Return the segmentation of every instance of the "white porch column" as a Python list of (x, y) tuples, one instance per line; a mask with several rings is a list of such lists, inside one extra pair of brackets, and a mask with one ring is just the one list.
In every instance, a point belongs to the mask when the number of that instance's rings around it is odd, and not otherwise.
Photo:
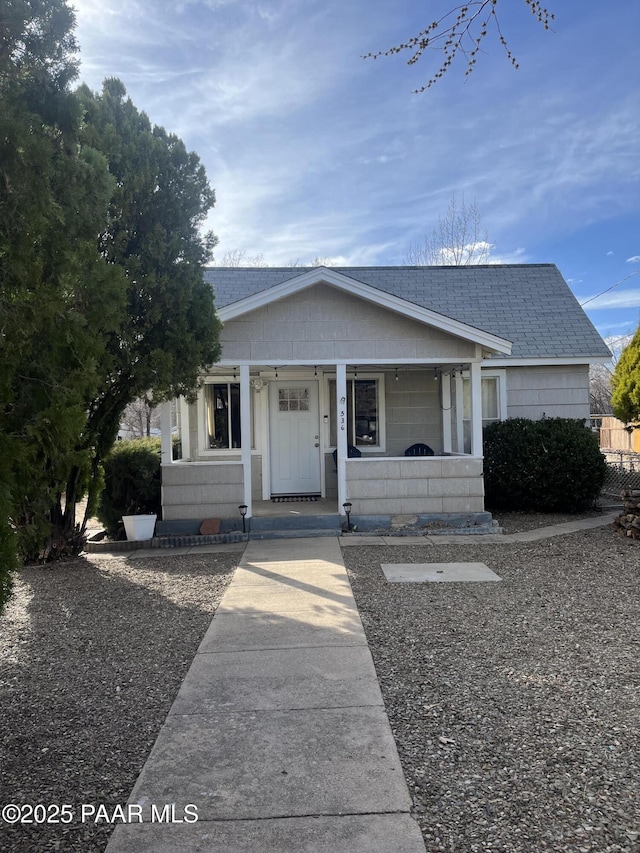
[(336, 364), (336, 403), (337, 423), (336, 427), (337, 443), (337, 466), (338, 504), (339, 515), (345, 515), (343, 504), (347, 499), (346, 478), (346, 462), (348, 451), (347, 414), (347, 395), (346, 364)]
[(456, 427), (456, 453), (464, 453), (464, 430), (463, 419), (464, 409), (463, 386), (463, 378), (461, 370), (457, 370), (455, 374), (455, 405)]
[(451, 404), (452, 406), (451, 391), (451, 376), (450, 372), (443, 372), (440, 376), (440, 389), (442, 408), (443, 453), (452, 453)]
[(241, 431), (241, 458), (243, 469), (244, 495), (243, 501), (248, 507), (246, 517), (251, 519), (252, 513), (252, 481), (251, 458), (251, 418), (250, 395), (250, 374), (248, 365), (240, 365), (240, 409)]
[(471, 413), (471, 454), (474, 456), (482, 456), (483, 452), (482, 431), (482, 398), (481, 375), (481, 366), (480, 362), (472, 362), (470, 365), (470, 391)]
[(178, 418), (179, 432), (181, 444), (181, 458), (184, 460), (190, 460), (191, 455), (190, 450), (189, 417), (189, 408), (185, 398), (182, 396), (178, 398)]
[(160, 404), (161, 447), (161, 460), (162, 464), (170, 464), (173, 462), (172, 441), (172, 435), (171, 431), (172, 423), (171, 408), (172, 404), (171, 401), (166, 401)]

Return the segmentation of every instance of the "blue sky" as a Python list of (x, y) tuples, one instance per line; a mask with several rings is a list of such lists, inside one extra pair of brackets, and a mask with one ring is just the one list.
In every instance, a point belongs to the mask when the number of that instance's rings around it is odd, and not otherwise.
[(404, 56), (363, 61), (362, 55), (397, 44), (452, 7), (452, 0), (262, 0), (74, 0), (81, 51), (81, 81), (98, 90), (105, 76), (119, 76), (136, 106), (199, 153), (218, 200), (207, 223), (219, 237), (216, 259), (237, 248), (274, 266), (328, 257), (337, 265), (404, 264), (410, 246), (421, 241), (447, 209), (452, 193), (476, 203), (492, 243), (491, 262), (556, 263), (581, 302), (623, 281), (609, 292), (584, 306), (603, 337), (616, 337), (636, 330), (640, 315), (640, 69), (637, 35), (640, 29), (640, 4), (626, 0), (583, 0), (578, 4), (547, 0), (556, 17), (551, 33), (538, 26), (523, 0), (501, 0), (501, 26), (521, 67), (514, 71), (491, 32), (473, 73), (465, 83), (463, 59), (434, 87), (419, 96), (411, 92), (430, 78), (440, 57), (435, 55), (409, 67)]

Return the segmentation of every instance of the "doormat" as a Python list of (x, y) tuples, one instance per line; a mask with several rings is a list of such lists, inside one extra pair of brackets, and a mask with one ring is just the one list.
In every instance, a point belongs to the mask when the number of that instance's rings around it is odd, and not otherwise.
[(271, 501), (276, 503), (285, 502), (314, 502), (318, 500), (319, 496), (315, 495), (305, 496), (301, 496), (298, 495), (294, 496), (280, 496), (272, 497)]

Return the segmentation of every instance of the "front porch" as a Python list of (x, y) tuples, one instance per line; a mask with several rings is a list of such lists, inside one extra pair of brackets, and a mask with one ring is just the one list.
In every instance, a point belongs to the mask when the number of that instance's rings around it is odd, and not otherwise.
[[(195, 534), (202, 519), (219, 518), (225, 531), (243, 529), (239, 506), (246, 506), (245, 527), (252, 532), (276, 526), (280, 529), (314, 527), (340, 529), (346, 526), (345, 502), (351, 503), (351, 521), (361, 529), (388, 529), (394, 519), (403, 518), (410, 524), (474, 527), (473, 515), (486, 524), (481, 447), (480, 363), (458, 365), (347, 365), (217, 369), (206, 378), (217, 397), (203, 389), (194, 405), (177, 401), (172, 421), (170, 408), (166, 405), (163, 420), (163, 529), (171, 521), (184, 530), (186, 521)], [(428, 443), (433, 450), (432, 456), (398, 456), (398, 450), (417, 442)], [(220, 428), (212, 414), (210, 402), (222, 399), (226, 428)], [(252, 435), (251, 447), (218, 446), (242, 442), (243, 435)], [(177, 437), (182, 459), (173, 459), (173, 442)], [(294, 488), (282, 488), (284, 477), (290, 477)], [(354, 447), (361, 456), (350, 458)]]
[[(478, 329), (368, 288), (328, 270), (316, 270), (300, 278), (233, 304), (221, 310), (223, 359), (206, 373), (196, 403), (176, 402), (174, 420), (168, 403), (163, 411), (163, 511), (165, 521), (212, 518), (238, 522), (240, 506), (246, 506), (246, 521), (260, 517), (261, 508), (277, 496), (318, 496), (344, 525), (346, 503), (351, 503), (354, 518), (484, 513), (482, 461), (483, 396), (494, 405), (496, 419), (503, 399), (497, 379), (482, 379), (482, 364), (492, 353), (509, 353), (509, 342)], [(405, 456), (405, 451), (417, 443), (427, 455)], [(173, 460), (173, 435), (179, 436), (180, 458)], [(273, 504), (285, 517), (290, 513), (284, 504)]]

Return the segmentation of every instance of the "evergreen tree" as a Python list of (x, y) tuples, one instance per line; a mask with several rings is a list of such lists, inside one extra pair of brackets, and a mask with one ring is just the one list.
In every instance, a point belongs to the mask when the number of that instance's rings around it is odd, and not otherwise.
[(51, 525), (49, 507), (64, 485), (71, 467), (86, 467), (87, 459), (78, 449), (78, 437), (84, 427), (86, 398), (99, 386), (96, 368), (106, 332), (117, 327), (124, 304), (123, 276), (96, 252), (97, 237), (105, 227), (108, 202), (114, 187), (103, 156), (89, 148), (79, 152), (80, 104), (68, 87), (76, 74), (73, 14), (64, 1), (11, 0), (0, 12), (0, 347), (0, 453), (5, 461), (0, 527), (0, 558), (7, 567), (15, 563), (16, 548), (22, 556), (37, 556), (47, 551)]
[(615, 416), (626, 423), (640, 420), (640, 325), (630, 342), (622, 352), (616, 365), (612, 379), (612, 406)]
[[(187, 151), (182, 141), (162, 128), (151, 125), (148, 117), (133, 105), (119, 79), (107, 79), (100, 94), (92, 93), (85, 85), (78, 92), (86, 116), (82, 137), (84, 145), (104, 153), (115, 187), (108, 210), (108, 225), (100, 237), (99, 253), (126, 277), (126, 319), (108, 338), (104, 356), (99, 366), (100, 384), (97, 393), (87, 401), (88, 418), (83, 433), (83, 447), (91, 452), (93, 464), (88, 512), (93, 508), (100, 464), (116, 438), (123, 410), (138, 397), (151, 392), (155, 401), (180, 395), (191, 396), (197, 384), (199, 370), (219, 359), (218, 324), (211, 288), (204, 282), (203, 267), (210, 258), (216, 239), (211, 233), (201, 236), (200, 227), (215, 199), (197, 155)], [(82, 479), (80, 470), (71, 471), (66, 496), (67, 507), (75, 503)], [(62, 519), (63, 535), (69, 536), (71, 519)]]
[(133, 106), (119, 80), (107, 81), (100, 96), (84, 88), (75, 94), (69, 88), (76, 75), (74, 17), (65, 0), (8, 0), (0, 9), (0, 598), (6, 596), (8, 571), (22, 558), (46, 558), (80, 549), (83, 529), (75, 524), (75, 506), (89, 483), (97, 484), (100, 462), (116, 437), (122, 409), (137, 396), (152, 390), (155, 399), (194, 391), (199, 367), (212, 363), (219, 355), (217, 322), (210, 288), (203, 281), (202, 269), (216, 240), (210, 235), (202, 239), (198, 230), (214, 198), (196, 154), (188, 153), (179, 139), (154, 126)]

